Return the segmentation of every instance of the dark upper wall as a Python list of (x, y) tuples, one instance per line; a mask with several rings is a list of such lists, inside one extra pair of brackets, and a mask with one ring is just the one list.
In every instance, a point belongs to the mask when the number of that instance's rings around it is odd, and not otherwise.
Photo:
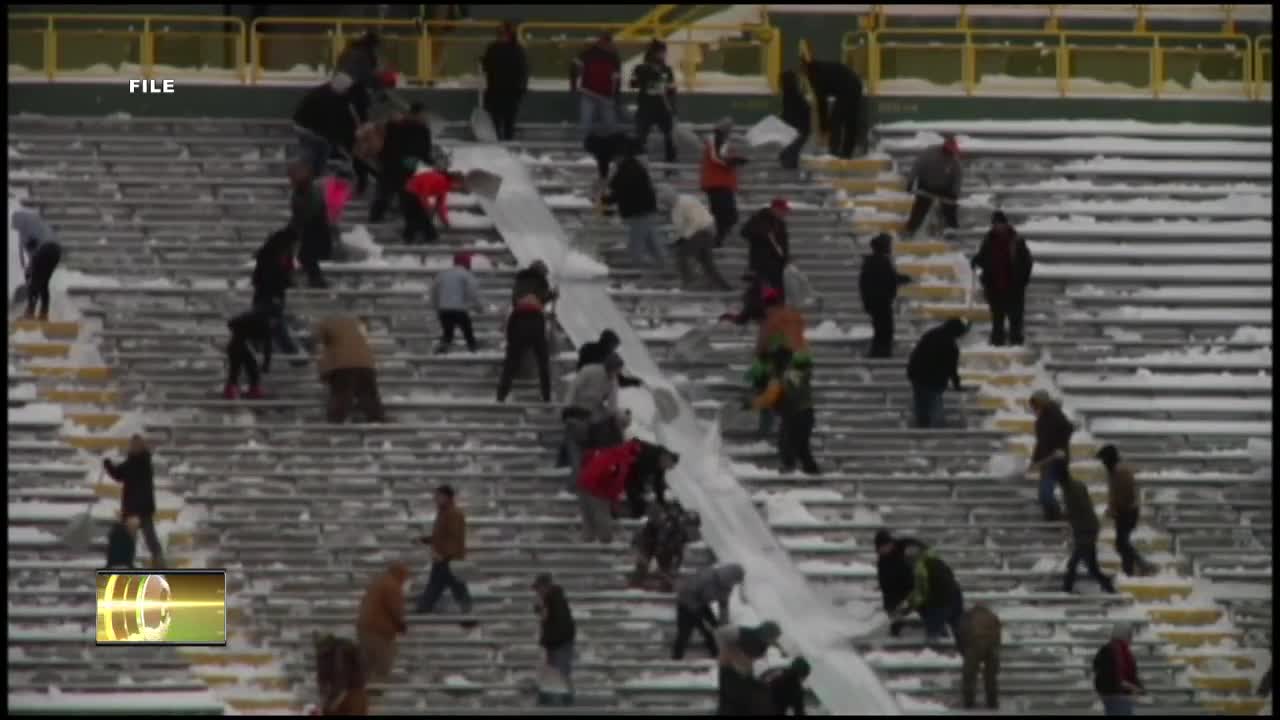
[[(229, 15), (250, 19), (256, 7), (261, 15), (293, 17), (363, 17), (412, 18), (418, 15), (420, 6), (416, 4), (368, 4), (337, 5), (309, 4), (269, 4), (257, 6), (246, 4), (176, 4), (164, 6), (151, 4), (78, 4), (56, 5), (9, 5), (9, 13), (20, 13), (169, 14), (225, 16)], [(629, 22), (639, 18), (651, 9), (652, 5), (592, 4), (469, 5), (472, 19), (511, 19), (523, 21), (578, 22)]]

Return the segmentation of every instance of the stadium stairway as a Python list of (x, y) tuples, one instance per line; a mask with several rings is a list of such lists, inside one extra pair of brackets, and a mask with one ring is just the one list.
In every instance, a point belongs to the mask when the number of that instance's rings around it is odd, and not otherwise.
[[(505, 308), (514, 267), (481, 215), (455, 211), (457, 230), (429, 248), (399, 246), (391, 223), (370, 227), (383, 256), (327, 268), (333, 289), (291, 291), (289, 312), (312, 319), (338, 309), (363, 317), (379, 355), (379, 381), (391, 423), (334, 427), (321, 422), (323, 396), (309, 361), (278, 358), (266, 379), (267, 401), (221, 401), (226, 317), (247, 307), (249, 262), (261, 239), (286, 220), (282, 123), (37, 119), (11, 121), (12, 183), (26, 187), (29, 203), (43, 212), (68, 250), (63, 271), (91, 274), (72, 283), (71, 293), (94, 323), (118, 394), (111, 399), (134, 412), (156, 445), (157, 478), (200, 519), (168, 542), (174, 550), (188, 543), (193, 565), (228, 568), (231, 647), (190, 651), (170, 662), (175, 673), (185, 662), (232, 707), (241, 712), (296, 712), (313, 700), (312, 631), (351, 635), (357, 601), (370, 578), (397, 557), (411, 564), (410, 604), (421, 589), (429, 559), (412, 541), (431, 525), (431, 490), (440, 483), (453, 483), (469, 516), (469, 577), (479, 628), (463, 630), (456, 614), (412, 618), (392, 676), (373, 707), (380, 712), (446, 714), (533, 713), (532, 681), (540, 659), (530, 583), (537, 573), (550, 571), (566, 587), (578, 620), (577, 707), (556, 713), (702, 713), (714, 704), (714, 673), (709, 660), (668, 661), (673, 612), (669, 597), (625, 589), (631, 522), (609, 546), (583, 546), (578, 536), (576, 500), (562, 490), (564, 473), (552, 466), (560, 434), (557, 405), (537, 403), (526, 380), (503, 406), (492, 401), (501, 341), (498, 309), (478, 317), (479, 354), (431, 355), (436, 333), (423, 299), (429, 275), (461, 248), (475, 251), (486, 302)], [(39, 613), (89, 617), (79, 577), (103, 551), (99, 541), (83, 559), (46, 542), (40, 559), (69, 561), (56, 574), (62, 593), (30, 597), (29, 611), (10, 615), (10, 633), (32, 625)], [(103, 683), (78, 684), (98, 653), (65, 639), (64, 670), (32, 680), (32, 690), (58, 688), (63, 696), (104, 691)], [(31, 487), (43, 471), (57, 426), (36, 423), (10, 442), (11, 461), (28, 464)], [(81, 469), (44, 495), (84, 493), (84, 467), (97, 459), (83, 454), (67, 462)], [(556, 385), (574, 367), (571, 347), (555, 343)], [(712, 561), (704, 547), (691, 548), (686, 567), (696, 568)], [(118, 446), (126, 436), (109, 432), (92, 450)], [(44, 651), (38, 640), (18, 646), (34, 655)], [(368, 209), (359, 201), (347, 211), (360, 220)]]

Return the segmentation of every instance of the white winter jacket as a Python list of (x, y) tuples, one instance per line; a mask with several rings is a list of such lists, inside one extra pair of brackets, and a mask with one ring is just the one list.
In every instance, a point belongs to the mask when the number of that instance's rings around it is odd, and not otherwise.
[(680, 194), (674, 202), (671, 215), (676, 237), (683, 239), (691, 237), (700, 230), (714, 230), (714, 219), (709, 210), (694, 196), (690, 194)]

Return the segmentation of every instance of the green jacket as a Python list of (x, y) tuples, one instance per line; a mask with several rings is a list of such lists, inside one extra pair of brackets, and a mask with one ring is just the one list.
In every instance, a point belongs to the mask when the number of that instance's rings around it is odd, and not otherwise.
[(949, 604), (958, 586), (951, 568), (939, 558), (934, 549), (931, 548), (921, 553), (914, 566), (914, 586), (911, 594), (906, 603), (913, 609), (944, 607)]

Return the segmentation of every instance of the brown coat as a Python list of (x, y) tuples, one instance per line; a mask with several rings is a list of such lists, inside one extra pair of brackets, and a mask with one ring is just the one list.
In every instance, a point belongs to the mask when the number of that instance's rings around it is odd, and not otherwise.
[(330, 316), (316, 325), (313, 336), (321, 346), (321, 353), (317, 363), (320, 376), (325, 377), (331, 370), (348, 369), (376, 369), (375, 359), (362, 323), (354, 316)]
[(361, 126), (357, 132), (353, 153), (355, 157), (369, 164), (376, 164), (385, 139), (385, 123), (374, 123), (370, 122)]
[(981, 655), (987, 650), (1000, 648), (1002, 640), (1002, 626), (999, 617), (983, 604), (976, 604), (963, 614), (958, 629), (964, 640), (966, 652), (971, 652)]
[(805, 335), (805, 319), (797, 310), (785, 305), (779, 305), (767, 309), (763, 320), (760, 325), (756, 346), (757, 355), (767, 353), (773, 345), (775, 340), (779, 340), (794, 353), (807, 351), (808, 347)]
[(1135, 477), (1132, 469), (1123, 464), (1118, 464), (1112, 472), (1108, 473), (1108, 495), (1107, 514), (1113, 516), (1122, 512), (1137, 508), (1138, 500)]
[(402, 562), (391, 563), (388, 571), (375, 578), (368, 588), (360, 604), (357, 627), (360, 632), (392, 639), (397, 634), (402, 634), (406, 631), (405, 615), (404, 583), (408, 576), (408, 567)]
[(461, 560), (465, 558), (466, 542), (466, 522), (464, 512), (455, 505), (446, 510), (439, 512), (436, 518), (432, 533), (431, 540), (433, 554), (445, 560)]

